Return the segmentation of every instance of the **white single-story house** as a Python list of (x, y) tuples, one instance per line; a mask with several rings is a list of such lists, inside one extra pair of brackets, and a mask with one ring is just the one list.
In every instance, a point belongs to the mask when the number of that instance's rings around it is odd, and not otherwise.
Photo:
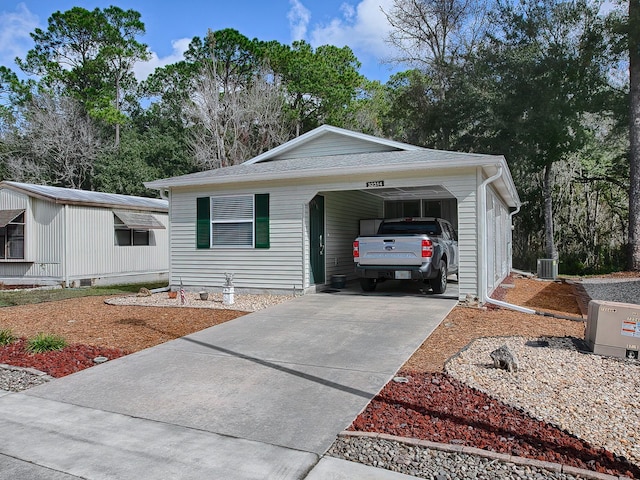
[(46, 285), (81, 286), (160, 281), (168, 280), (168, 202), (164, 200), (4, 181), (0, 185), (0, 283), (16, 285)]
[(452, 222), (458, 232), (459, 250), (459, 295), (462, 300), (468, 295), (484, 299), (511, 270), (512, 217), (521, 203), (504, 157), (433, 150), (324, 125), (239, 165), (149, 182), (146, 187), (160, 190), (162, 196), (169, 199), (170, 285), (182, 283), (189, 289), (222, 287), (227, 273), (233, 274), (235, 291), (309, 292), (328, 284), (333, 275), (355, 276), (351, 242), (377, 219), (410, 216), (440, 216)]

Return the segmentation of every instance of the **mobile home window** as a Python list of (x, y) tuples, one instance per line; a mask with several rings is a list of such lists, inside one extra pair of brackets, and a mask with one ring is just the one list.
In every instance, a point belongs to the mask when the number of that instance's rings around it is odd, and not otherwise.
[(24, 259), (24, 211), (23, 213), (18, 214), (5, 223), (0, 229), (0, 259)]
[(258, 194), (256, 195), (240, 195), (205, 197), (197, 198), (197, 214), (196, 237), (197, 248), (228, 247), (253, 248), (269, 248), (269, 194)]
[(115, 237), (115, 246), (146, 246), (150, 245), (150, 237), (149, 230), (130, 229), (118, 216), (114, 215)]

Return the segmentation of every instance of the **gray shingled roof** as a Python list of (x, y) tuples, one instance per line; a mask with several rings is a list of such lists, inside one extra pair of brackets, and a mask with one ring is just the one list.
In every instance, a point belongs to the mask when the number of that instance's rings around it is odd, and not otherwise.
[(113, 207), (136, 210), (148, 210), (162, 212), (168, 212), (168, 202), (165, 200), (109, 193), (88, 191), (58, 187), (31, 184), (8, 181), (0, 182), (0, 188), (7, 188), (24, 193), (28, 195), (46, 199), (56, 203), (78, 205), (85, 205), (109, 207)]
[(289, 177), (296, 174), (302, 177), (315, 173), (319, 176), (328, 175), (338, 175), (343, 171), (361, 168), (365, 174), (367, 169), (371, 169), (395, 167), (399, 170), (409, 170), (413, 168), (428, 168), (445, 164), (455, 164), (459, 167), (461, 163), (471, 166), (499, 163), (504, 157), (499, 156), (453, 152), (424, 149), (425, 150), (384, 152), (338, 155), (321, 157), (299, 158), (283, 160), (267, 161), (249, 165), (245, 164), (216, 169), (144, 183), (149, 188), (164, 188), (172, 186), (230, 182), (242, 180), (254, 180), (274, 178), (285, 175)]

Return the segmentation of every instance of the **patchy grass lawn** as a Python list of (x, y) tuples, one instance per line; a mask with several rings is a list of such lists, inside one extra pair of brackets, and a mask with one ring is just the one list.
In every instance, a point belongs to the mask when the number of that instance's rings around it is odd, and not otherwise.
[(140, 288), (144, 287), (150, 289), (160, 288), (168, 286), (166, 282), (158, 282), (160, 283), (140, 284), (129, 284), (94, 287), (68, 288), (44, 289), (6, 289), (0, 290), (0, 307), (5, 307), (58, 301), (62, 300), (92, 296), (101, 296), (127, 294), (138, 292)]

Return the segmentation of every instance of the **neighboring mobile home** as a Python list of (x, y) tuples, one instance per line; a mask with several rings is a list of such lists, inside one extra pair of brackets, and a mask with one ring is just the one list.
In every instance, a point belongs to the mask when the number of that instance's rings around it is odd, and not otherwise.
[(168, 279), (168, 203), (164, 200), (4, 181), (0, 183), (0, 282), (5, 284), (34, 285), (58, 284), (72, 286), (159, 281)]
[(189, 289), (219, 287), (224, 284), (225, 273), (233, 273), (236, 289), (279, 292), (312, 291), (329, 283), (332, 276), (338, 274), (353, 278), (352, 241), (376, 219), (409, 216), (440, 216), (452, 222), (458, 231), (459, 251), (459, 297), (476, 296), (483, 300), (509, 272), (511, 267), (511, 219), (521, 203), (504, 157), (431, 150), (325, 125), (239, 165), (145, 183), (147, 187), (160, 190), (170, 201), (170, 283), (175, 286), (181, 281)]

